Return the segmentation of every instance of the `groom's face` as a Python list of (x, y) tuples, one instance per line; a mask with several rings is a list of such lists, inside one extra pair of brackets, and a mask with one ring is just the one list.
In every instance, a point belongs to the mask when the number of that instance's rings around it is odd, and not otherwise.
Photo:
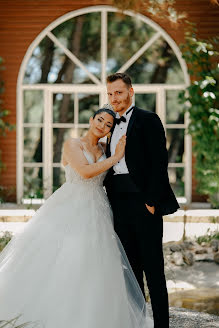
[(133, 88), (128, 86), (124, 83), (122, 79), (119, 79), (115, 81), (110, 83), (107, 83), (107, 92), (109, 101), (113, 108), (116, 113), (117, 111), (121, 117), (125, 112), (127, 108), (131, 106), (132, 102), (132, 98), (134, 93)]

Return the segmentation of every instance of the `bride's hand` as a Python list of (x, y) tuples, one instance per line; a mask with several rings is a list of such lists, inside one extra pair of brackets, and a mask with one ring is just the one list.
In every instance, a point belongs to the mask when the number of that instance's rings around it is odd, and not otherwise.
[(116, 147), (115, 151), (115, 155), (118, 160), (118, 161), (123, 157), (125, 153), (126, 139), (126, 135), (123, 135), (120, 139)]

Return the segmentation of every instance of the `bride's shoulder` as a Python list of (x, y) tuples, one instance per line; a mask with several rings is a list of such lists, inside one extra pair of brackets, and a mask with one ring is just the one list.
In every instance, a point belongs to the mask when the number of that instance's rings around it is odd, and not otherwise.
[(67, 138), (69, 139), (65, 140), (64, 145), (64, 149), (73, 148), (82, 148), (81, 142), (80, 139), (76, 138)]

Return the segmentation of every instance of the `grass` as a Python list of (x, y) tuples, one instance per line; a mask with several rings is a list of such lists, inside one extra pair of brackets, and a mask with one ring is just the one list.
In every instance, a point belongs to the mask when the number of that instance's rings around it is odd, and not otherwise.
[(18, 319), (22, 316), (20, 315), (18, 315), (18, 316), (8, 321), (9, 320), (0, 320), (0, 328), (40, 328), (40, 326), (36, 323), (29, 322), (17, 325), (17, 323)]
[(203, 242), (209, 243), (213, 240), (215, 240), (213, 239), (219, 240), (219, 231), (215, 232), (209, 232), (209, 231), (208, 229), (208, 233), (205, 235), (197, 237), (196, 242), (197, 240), (197, 243), (201, 244)]

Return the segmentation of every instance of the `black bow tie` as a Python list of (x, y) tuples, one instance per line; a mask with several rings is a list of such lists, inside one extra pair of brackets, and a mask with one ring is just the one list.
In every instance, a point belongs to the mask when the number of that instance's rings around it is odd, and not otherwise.
[(120, 124), (122, 122), (126, 122), (126, 118), (123, 116), (119, 117), (121, 118), (115, 118), (115, 124)]
[[(120, 124), (122, 122), (126, 122), (126, 118), (123, 116), (119, 117), (121, 118), (115, 118), (115, 124)], [(134, 107), (131, 107), (126, 113), (126, 117), (128, 114)]]

